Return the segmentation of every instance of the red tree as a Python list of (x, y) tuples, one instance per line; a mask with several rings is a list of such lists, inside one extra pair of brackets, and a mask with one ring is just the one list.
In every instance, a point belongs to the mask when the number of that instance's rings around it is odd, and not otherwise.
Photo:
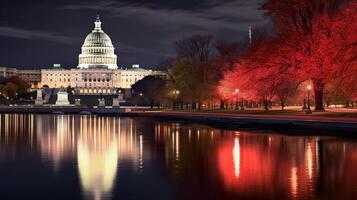
[(310, 80), (313, 84), (314, 88), (315, 106), (315, 110), (323, 110), (323, 97), (325, 85), (336, 80), (343, 78), (344, 85), (350, 85), (352, 94), (356, 97), (355, 92), (352, 92), (356, 87), (357, 73), (357, 64), (357, 41), (357, 3), (341, 4), (346, 1), (334, 0), (323, 0), (319, 1), (297, 0), (284, 1), (280, 0), (271, 0), (263, 6), (273, 18), (277, 29), (276, 35), (270, 39), (263, 39), (254, 44), (245, 55), (241, 57), (239, 64), (233, 72), (229, 72), (221, 82), (220, 90), (222, 95), (234, 90), (235, 86), (246, 90), (256, 99), (260, 98), (265, 102), (271, 100), (275, 95), (279, 93), (279, 88), (288, 81), (292, 83), (300, 83)]

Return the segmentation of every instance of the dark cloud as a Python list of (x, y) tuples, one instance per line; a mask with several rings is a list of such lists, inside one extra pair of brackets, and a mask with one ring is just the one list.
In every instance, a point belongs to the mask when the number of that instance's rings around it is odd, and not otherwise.
[(59, 35), (55, 33), (42, 31), (26, 30), (18, 28), (10, 27), (1, 27), (0, 25), (0, 36), (3, 37), (7, 37), (23, 39), (36, 40), (43, 40), (51, 42), (58, 42), (66, 44), (70, 44), (73, 42), (73, 38), (60, 35)]
[[(28, 4), (16, 0), (5, 2), (0, 9), (0, 41), (3, 45), (0, 49), (0, 65), (32, 65), (47, 66), (54, 62), (73, 67), (77, 65), (77, 57), (86, 34), (92, 30), (95, 13), (99, 11), (102, 17), (103, 29), (111, 38), (116, 48), (120, 65), (129, 65), (135, 63), (153, 67), (161, 61), (173, 55), (172, 45), (174, 41), (190, 35), (200, 33), (211, 34), (217, 37), (229, 40), (240, 40), (246, 36), (249, 25), (259, 26), (268, 22), (263, 17), (262, 12), (258, 9), (263, 0), (154, 0), (127, 0), (71, 1), (67, 0), (59, 1), (47, 1), (35, 0)], [(18, 5), (27, 6), (26, 10)], [(46, 57), (41, 56), (45, 51)], [(52, 52), (54, 45), (56, 50)], [(16, 55), (22, 55), (21, 59)]]

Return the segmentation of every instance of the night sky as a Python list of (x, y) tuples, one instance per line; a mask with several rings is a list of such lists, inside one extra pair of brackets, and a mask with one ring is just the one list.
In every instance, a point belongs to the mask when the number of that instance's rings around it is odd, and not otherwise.
[(263, 12), (258, 9), (263, 0), (101, 0), (97, 1), (89, 0), (1, 0), (0, 15), (0, 66), (24, 68), (48, 68), (54, 63), (58, 63), (67, 68), (77, 67), (78, 61), (78, 55), (86, 35), (92, 31), (97, 11), (101, 16), (103, 30), (110, 36), (114, 45), (120, 67), (127, 67), (138, 63), (146, 68), (158, 68), (162, 62), (174, 56), (173, 42), (194, 34), (210, 34), (218, 38), (233, 41), (238, 41), (247, 37), (249, 24), (254, 27), (263, 26), (268, 23), (268, 19), (263, 16)]

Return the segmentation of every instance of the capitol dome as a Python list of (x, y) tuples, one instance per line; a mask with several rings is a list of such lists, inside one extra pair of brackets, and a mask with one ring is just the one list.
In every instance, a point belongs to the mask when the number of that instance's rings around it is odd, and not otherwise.
[(82, 52), (79, 56), (79, 63), (78, 68), (100, 68), (117, 69), (117, 57), (114, 52), (114, 47), (110, 38), (101, 28), (101, 22), (98, 14), (95, 23), (95, 27), (93, 31), (86, 36), (84, 43), (82, 46)]

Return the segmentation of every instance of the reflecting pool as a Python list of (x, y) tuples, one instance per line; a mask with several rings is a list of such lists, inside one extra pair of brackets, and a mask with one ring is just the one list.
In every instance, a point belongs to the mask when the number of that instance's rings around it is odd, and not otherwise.
[(70, 115), (40, 115), (2, 114), (0, 118), (0, 199), (173, 199), (315, 199), (357, 199), (357, 140), (334, 137), (310, 136), (295, 136), (280, 134), (269, 131), (255, 131), (227, 130), (201, 125), (159, 121), (147, 118), (128, 118)]

